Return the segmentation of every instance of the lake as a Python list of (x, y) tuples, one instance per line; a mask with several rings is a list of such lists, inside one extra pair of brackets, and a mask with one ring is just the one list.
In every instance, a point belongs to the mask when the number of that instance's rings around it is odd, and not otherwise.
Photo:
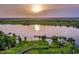
[(38, 24), (34, 25), (22, 25), (18, 24), (14, 25), (8, 24), (0, 24), (0, 31), (2, 31), (6, 33), (7, 35), (9, 32), (14, 33), (18, 36), (22, 36), (20, 37), (23, 38), (26, 36), (28, 39), (29, 40), (37, 40), (39, 39), (35, 39), (34, 36), (35, 35), (39, 36), (40, 35), (45, 35), (49, 37), (54, 36), (63, 36), (68, 38), (71, 37), (75, 39), (76, 41), (76, 45), (79, 45), (79, 28), (70, 27), (64, 26), (58, 26), (44, 25), (36, 25)]

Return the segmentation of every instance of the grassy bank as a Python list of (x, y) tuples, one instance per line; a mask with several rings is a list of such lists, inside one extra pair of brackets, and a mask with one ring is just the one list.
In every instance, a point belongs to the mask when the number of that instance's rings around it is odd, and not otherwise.
[(8, 50), (3, 51), (0, 53), (7, 54), (16, 54), (21, 53), (29, 49), (37, 47), (37, 48), (41, 48), (48, 47), (48, 43), (45, 41), (41, 42), (43, 41), (30, 41), (26, 42), (22, 42), (16, 45), (17, 46)]
[[(13, 43), (11, 41), (15, 36), (16, 41), (17, 40), (15, 35), (10, 36), (8, 37), (8, 34), (7, 36), (8, 38), (5, 37), (5, 35), (0, 34), (2, 35), (0, 36), (5, 38), (3, 40), (0, 40), (1, 41), (1, 45), (2, 45), (0, 48), (3, 47), (5, 47), (3, 48), (6, 50), (0, 50), (0, 53), (3, 54), (25, 54), (23, 53), (30, 54), (60, 54), (58, 53), (63, 54), (71, 54), (76, 53), (74, 54), (79, 53), (79, 51), (75, 46), (75, 40), (72, 38), (68, 38), (68, 39), (65, 37), (52, 36), (51, 39), (52, 40), (51, 44), (47, 43), (49, 42), (45, 40), (50, 37), (42, 36), (41, 37), (40, 35), (41, 40), (35, 41), (27, 41), (26, 37), (25, 40), (23, 40), (19, 37), (18, 36), (18, 40), (19, 42), (14, 44), (16, 45), (14, 46), (13, 45), (9, 43), (9, 42)], [(2, 41), (4, 40), (5, 40), (5, 39), (9, 41)], [(7, 47), (9, 47), (8, 49), (5, 49)], [(11, 45), (14, 47), (10, 47)], [(3, 44), (6, 43), (6, 45)], [(0, 32), (3, 33), (5, 32)], [(39, 36), (35, 36), (38, 37), (39, 37)], [(1, 37), (0, 39), (2, 39)]]
[[(22, 54), (23, 52), (27, 54), (68, 54), (77, 53), (76, 50), (76, 48), (74, 49), (72, 49), (73, 45), (71, 44), (65, 44), (63, 48), (61, 47), (59, 47), (59, 45), (53, 43), (50, 48), (48, 44), (46, 41), (29, 41), (27, 42), (21, 42), (21, 43), (16, 45), (16, 47), (3, 51), (0, 52), (2, 54)], [(72, 51), (74, 50), (74, 52)]]

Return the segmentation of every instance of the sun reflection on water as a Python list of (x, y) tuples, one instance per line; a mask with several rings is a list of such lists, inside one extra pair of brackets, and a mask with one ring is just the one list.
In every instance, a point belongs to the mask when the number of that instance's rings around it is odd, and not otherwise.
[(40, 25), (36, 24), (35, 26), (35, 30), (38, 31), (40, 30)]

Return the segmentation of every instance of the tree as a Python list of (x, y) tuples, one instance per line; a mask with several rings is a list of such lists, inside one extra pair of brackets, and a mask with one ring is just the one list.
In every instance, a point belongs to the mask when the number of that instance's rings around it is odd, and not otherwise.
[(42, 41), (45, 41), (46, 37), (47, 36), (43, 36), (41, 37)]
[(38, 37), (40, 41), (41, 36), (38, 36)]
[(64, 41), (67, 41), (67, 38), (66, 37), (62, 37)]
[(67, 39), (66, 37), (58, 37), (58, 38), (60, 42), (60, 43), (64, 43), (68, 40)]
[(16, 35), (14, 34), (11, 35), (13, 36), (8, 36), (10, 35), (3, 33), (5, 32), (0, 31), (0, 50), (3, 50), (8, 49), (15, 46), (16, 42)]
[(58, 41), (58, 37), (56, 36), (52, 36), (52, 39), (54, 43), (57, 43)]
[(8, 35), (11, 35), (11, 32), (9, 32)]
[(5, 48), (5, 43), (4, 38), (5, 40), (4, 36), (0, 36), (0, 50), (4, 50)]
[(42, 39), (42, 36), (38, 36), (34, 35), (34, 37), (36, 37), (40, 40), (41, 37)]
[(16, 43), (17, 38), (15, 37), (17, 37), (16, 34), (13, 33), (10, 39), (11, 39), (11, 44), (12, 42), (11, 47), (14, 47)]
[(75, 45), (75, 40), (73, 38), (73, 45)]
[(72, 38), (68, 38), (68, 42), (71, 44), (75, 45), (75, 40)]
[(0, 35), (1, 37), (4, 33), (5, 32), (0, 31)]
[(20, 36), (18, 36), (18, 40), (20, 44), (22, 41), (22, 40)]
[(27, 41), (27, 37), (24, 37), (24, 41)]
[(9, 47), (10, 43), (9, 45), (10, 39), (9, 41), (10, 36), (7, 36), (5, 33), (4, 37), (5, 37), (4, 41), (5, 45), (5, 49), (9, 49)]

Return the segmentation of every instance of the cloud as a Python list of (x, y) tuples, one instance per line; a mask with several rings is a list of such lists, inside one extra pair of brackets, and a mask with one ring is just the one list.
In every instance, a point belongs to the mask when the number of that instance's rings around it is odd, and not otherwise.
[(28, 18), (35, 17), (79, 17), (79, 5), (78, 4), (72, 5), (67, 5), (69, 4), (65, 5), (67, 4), (61, 5), (63, 4), (53, 5), (54, 4), (45, 5), (45, 4), (41, 6), (45, 9), (41, 12), (42, 13), (36, 14), (32, 13), (31, 9), (32, 7), (33, 6), (28, 4), (26, 5), (15, 5), (17, 4), (13, 5), (8, 4), (10, 5), (6, 5), (2, 4), (1, 6), (0, 4), (0, 17), (27, 17), (25, 18), (30, 17)]

